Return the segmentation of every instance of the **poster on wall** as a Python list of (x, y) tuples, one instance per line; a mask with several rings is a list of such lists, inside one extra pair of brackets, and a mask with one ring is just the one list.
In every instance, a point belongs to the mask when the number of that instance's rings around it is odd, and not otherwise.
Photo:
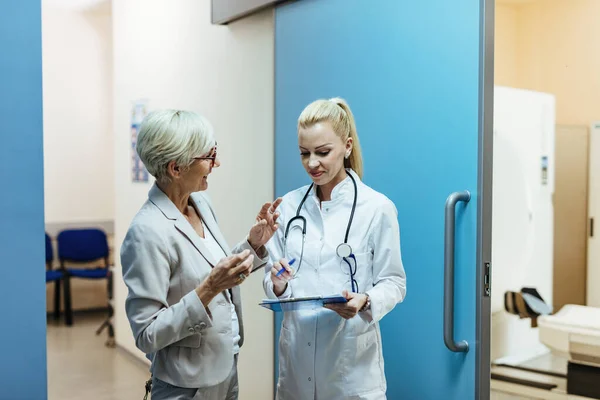
[(137, 137), (141, 123), (144, 118), (148, 113), (148, 104), (147, 100), (138, 100), (133, 103), (131, 111), (131, 142), (132, 178), (132, 182), (148, 182), (149, 174), (139, 157), (136, 151)]

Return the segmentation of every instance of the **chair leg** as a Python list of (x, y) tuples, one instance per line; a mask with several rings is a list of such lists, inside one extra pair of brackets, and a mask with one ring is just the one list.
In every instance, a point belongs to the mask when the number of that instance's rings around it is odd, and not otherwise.
[(105, 329), (103, 328), (108, 328), (108, 338), (106, 344), (107, 347), (115, 347), (114, 328), (112, 322), (114, 311), (112, 303), (113, 293), (113, 289), (112, 272), (109, 271), (107, 278), (107, 284), (108, 306), (108, 315), (106, 319), (96, 331), (96, 335), (98, 335)]
[(73, 317), (71, 301), (70, 280), (70, 276), (66, 276), (64, 280), (64, 302), (65, 322), (67, 326), (71, 326), (73, 323)]
[(60, 286), (61, 280), (59, 279), (54, 282), (54, 289), (55, 287), (54, 296), (54, 320), (59, 320), (60, 318), (61, 293)]

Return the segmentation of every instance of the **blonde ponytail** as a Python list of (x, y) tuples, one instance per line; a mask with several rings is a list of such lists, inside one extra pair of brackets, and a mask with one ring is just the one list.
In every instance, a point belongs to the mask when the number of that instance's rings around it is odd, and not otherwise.
[(298, 120), (298, 128), (305, 129), (318, 123), (326, 121), (330, 123), (335, 133), (345, 142), (347, 138), (351, 138), (353, 145), (349, 158), (344, 159), (344, 167), (352, 169), (362, 180), (363, 174), (363, 166), (362, 153), (353, 114), (347, 102), (341, 98), (333, 98), (329, 100), (317, 100), (307, 106), (301, 114)]
[(362, 180), (363, 174), (363, 162), (361, 149), (353, 114), (348, 104), (344, 99), (338, 98), (334, 98), (330, 100), (339, 106), (344, 112), (348, 121), (347, 124), (349, 129), (348, 136), (353, 140), (353, 148), (348, 158), (344, 160), (344, 166), (347, 168), (351, 168)]

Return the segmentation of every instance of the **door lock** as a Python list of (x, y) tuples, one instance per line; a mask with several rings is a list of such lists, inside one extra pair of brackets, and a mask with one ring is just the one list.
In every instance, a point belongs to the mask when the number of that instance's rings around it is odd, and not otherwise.
[(491, 291), (491, 285), (490, 278), (491, 280), (490, 271), (490, 262), (485, 262), (484, 267), (485, 268), (484, 275), (484, 296), (489, 297), (490, 297)]

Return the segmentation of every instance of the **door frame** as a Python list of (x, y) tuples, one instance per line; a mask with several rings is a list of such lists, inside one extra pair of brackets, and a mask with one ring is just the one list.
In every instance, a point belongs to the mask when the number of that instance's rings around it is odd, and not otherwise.
[(478, 350), (476, 360), (475, 399), (489, 399), (491, 388), (491, 284), (492, 224), (493, 151), (494, 71), (495, 0), (480, 0), (480, 57), (479, 74), (480, 84), (479, 141), (477, 215), (478, 213), (477, 246), (476, 324), (477, 328), (476, 337)]
[(600, 177), (597, 166), (600, 165), (600, 148), (600, 121), (592, 122), (589, 132), (589, 138), (588, 147), (589, 151), (588, 160), (588, 186), (587, 229), (586, 280), (586, 305), (596, 307), (600, 307), (600, 295), (592, 289), (592, 284), (600, 275), (600, 267), (597, 263), (600, 254), (599, 249), (598, 237), (600, 230), (598, 223), (600, 219), (598, 216), (600, 196)]

